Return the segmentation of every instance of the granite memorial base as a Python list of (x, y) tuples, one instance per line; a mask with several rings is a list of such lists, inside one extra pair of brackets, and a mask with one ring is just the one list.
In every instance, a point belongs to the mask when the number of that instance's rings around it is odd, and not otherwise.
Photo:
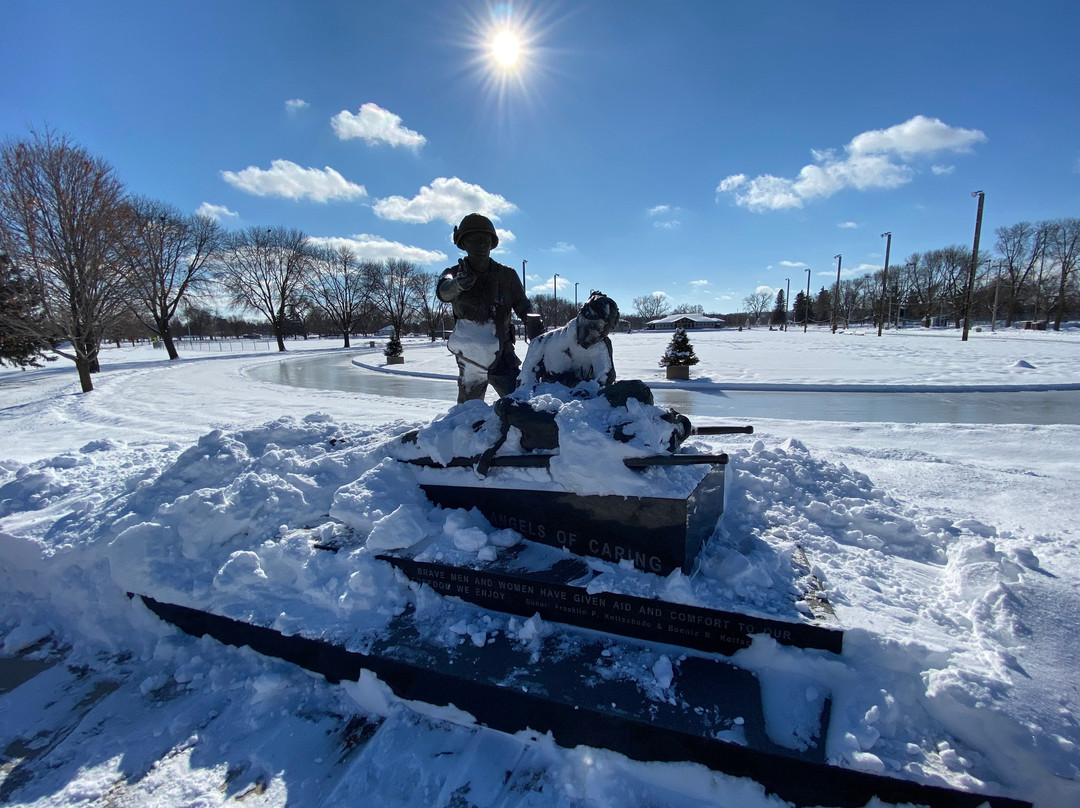
[(694, 490), (685, 497), (647, 497), (603, 495), (582, 495), (559, 491), (456, 484), (437, 484), (422, 480), (421, 487), (431, 503), (447, 508), (477, 509), (498, 529), (511, 528), (530, 541), (570, 550), (574, 554), (595, 557), (614, 562), (628, 560), (643, 571), (665, 576), (677, 568), (689, 573), (704, 543), (712, 535), (723, 511), (725, 476), (725, 465), (713, 464)]
[(621, 639), (617, 646), (602, 638), (548, 637), (539, 656), (499, 635), (480, 648), (467, 641), (452, 645), (434, 642), (419, 631), (410, 610), (393, 619), (388, 629), (364, 643), (364, 653), (296, 633), (285, 635), (271, 628), (145, 597), (139, 599), (154, 613), (192, 636), (211, 636), (218, 641), (289, 661), (335, 682), (359, 680), (363, 669), (377, 675), (402, 701), (456, 707), (464, 721), (508, 733), (549, 734), (556, 744), (570, 749), (580, 745), (609, 749), (640, 761), (692, 761), (734, 776), (751, 778), (771, 793), (798, 806), (865, 806), (869, 800), (954, 808), (1030, 808), (1030, 802), (960, 791), (828, 765), (824, 758), (830, 705), (827, 693), (807, 704), (806, 683), (796, 674), (774, 674), (790, 678), (784, 687), (803, 703), (779, 722), (767, 723), (757, 676), (717, 659), (690, 655), (677, 659), (670, 684), (652, 697), (634, 679), (623, 678), (613, 666), (613, 648), (629, 654), (649, 652)]

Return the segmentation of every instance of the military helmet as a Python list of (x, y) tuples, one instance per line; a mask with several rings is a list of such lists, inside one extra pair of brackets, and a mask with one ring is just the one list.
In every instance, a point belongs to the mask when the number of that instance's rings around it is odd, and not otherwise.
[(493, 241), (492, 248), (498, 247), (499, 239), (491, 220), (487, 217), (478, 213), (470, 213), (463, 218), (460, 223), (453, 231), (453, 242), (459, 249), (463, 249), (462, 240), (465, 235), (472, 232), (485, 232), (491, 234)]
[(588, 299), (581, 308), (581, 314), (589, 319), (603, 321), (609, 332), (617, 326), (620, 315), (616, 302), (599, 291), (593, 290)]

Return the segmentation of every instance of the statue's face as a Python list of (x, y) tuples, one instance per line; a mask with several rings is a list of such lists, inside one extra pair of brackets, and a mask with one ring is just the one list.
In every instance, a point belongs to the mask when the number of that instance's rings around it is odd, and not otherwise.
[(600, 319), (591, 319), (579, 313), (576, 323), (576, 337), (578, 344), (585, 348), (589, 348), (598, 343), (610, 333), (606, 320)]
[(462, 246), (470, 258), (485, 258), (489, 257), (493, 246), (493, 239), (490, 234), (482, 231), (475, 231), (466, 234), (461, 240)]

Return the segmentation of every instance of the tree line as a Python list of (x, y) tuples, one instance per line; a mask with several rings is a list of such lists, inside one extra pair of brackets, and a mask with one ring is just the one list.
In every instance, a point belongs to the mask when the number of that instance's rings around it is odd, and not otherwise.
[[(1007, 328), (1019, 321), (1038, 321), (1059, 331), (1064, 318), (1080, 314), (1080, 287), (1076, 271), (1080, 253), (1080, 218), (1065, 218), (1034, 223), (1023, 222), (995, 229), (995, 253), (979, 253), (969, 306), (968, 293), (973, 249), (955, 245), (910, 255), (904, 263), (822, 287), (810, 296), (799, 290), (790, 309), (791, 320), (798, 324), (835, 322), (846, 326), (853, 322), (870, 322), (900, 326), (902, 322), (961, 327), (966, 313), (970, 320), (1001, 320)], [(771, 291), (746, 298), (747, 313), (753, 322), (759, 322), (773, 300)], [(769, 320), (770, 324), (785, 323), (788, 312), (781, 289)]]
[(435, 335), (443, 326), (445, 310), (434, 294), (436, 276), (405, 260), (362, 260), (348, 246), (328, 247), (317, 244), (300, 230), (282, 227), (251, 227), (230, 233), (208, 216), (186, 215), (168, 203), (129, 194), (111, 166), (61, 134), (46, 129), (0, 145), (0, 361), (19, 366), (36, 365), (47, 351), (74, 361), (84, 393), (93, 389), (92, 374), (99, 370), (99, 354), (103, 341), (140, 329), (161, 341), (170, 359), (176, 359), (178, 324), (204, 329), (223, 322), (199, 304), (223, 294), (234, 307), (261, 315), (282, 352), (286, 336), (315, 322), (323, 333), (338, 333), (349, 348), (351, 335), (391, 325), (400, 335), (409, 327)]

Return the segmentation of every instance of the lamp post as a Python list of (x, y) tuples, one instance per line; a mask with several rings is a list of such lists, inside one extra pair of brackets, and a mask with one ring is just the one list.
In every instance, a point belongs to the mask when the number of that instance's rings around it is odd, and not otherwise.
[(997, 265), (997, 270), (995, 282), (995, 292), (992, 313), (992, 326), (991, 331), (996, 333), (996, 322), (999, 299), (1000, 283), (1000, 277), (1003, 261), (999, 261)]
[(978, 260), (978, 254), (985, 193), (981, 191), (972, 191), (972, 197), (977, 197), (978, 201), (972, 257), (965, 298), (964, 322), (962, 336), (962, 341), (968, 341), (970, 322), (970, 315), (974, 285)]
[(784, 321), (782, 324), (782, 328), (786, 333), (788, 322), (787, 310), (791, 308), (790, 291), (790, 278), (786, 278), (786, 293), (785, 300)]
[(837, 317), (839, 305), (840, 279), (842, 259), (842, 255), (838, 254), (833, 257), (838, 260), (837, 275), (834, 297), (832, 308), (832, 333), (835, 334), (837, 329)]
[(1046, 247), (1044, 238), (1040, 251), (1040, 267), (1038, 277), (1036, 284), (1036, 293), (1034, 321), (1039, 321), (1039, 311), (1041, 300), (1041, 294)]
[(526, 269), (527, 259), (523, 259), (522, 264), (522, 285), (524, 289), (526, 285)]
[(804, 301), (804, 334), (806, 333), (808, 324), (810, 307), (810, 286), (811, 268), (806, 268), (807, 278), (807, 287), (806, 298)]
[(578, 288), (579, 282), (575, 282), (574, 287), (574, 305), (576, 310), (578, 306)]
[(887, 316), (887, 308), (885, 308), (887, 288), (887, 276), (891, 245), (891, 231), (884, 233), (880, 237), (887, 237), (887, 242), (883, 274), (882, 299), (882, 308), (880, 314), (878, 326), (878, 336), (881, 337), (884, 323)]
[(557, 280), (560, 275), (555, 272), (553, 282), (553, 318), (557, 318)]

